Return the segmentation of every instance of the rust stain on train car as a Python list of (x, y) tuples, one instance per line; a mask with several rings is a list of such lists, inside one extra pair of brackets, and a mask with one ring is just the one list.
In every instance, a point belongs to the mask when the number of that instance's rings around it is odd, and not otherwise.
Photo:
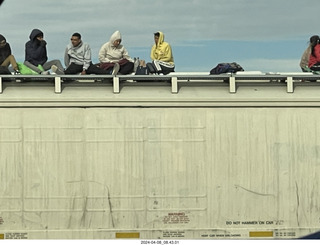
[(254, 238), (262, 237), (260, 238), (265, 237), (273, 237), (273, 231), (256, 231), (252, 232), (249, 232), (249, 237), (256, 237)]
[(136, 232), (128, 232), (124, 233), (116, 233), (116, 238), (123, 239), (139, 239), (140, 237), (140, 233)]

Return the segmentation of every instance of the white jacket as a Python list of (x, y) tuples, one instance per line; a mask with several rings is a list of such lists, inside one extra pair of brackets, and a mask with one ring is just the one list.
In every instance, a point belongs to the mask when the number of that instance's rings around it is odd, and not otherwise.
[(110, 42), (105, 43), (100, 49), (99, 54), (99, 61), (102, 63), (116, 63), (123, 59), (126, 59), (133, 63), (133, 60), (129, 55), (127, 50), (125, 49), (123, 45), (119, 44), (116, 48), (113, 44), (115, 40), (122, 39), (121, 34), (119, 31), (115, 31), (112, 35), (109, 41)]

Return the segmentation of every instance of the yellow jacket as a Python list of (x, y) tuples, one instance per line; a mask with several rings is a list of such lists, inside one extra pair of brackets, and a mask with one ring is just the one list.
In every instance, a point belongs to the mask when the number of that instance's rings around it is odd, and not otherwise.
[(166, 42), (164, 42), (164, 35), (163, 33), (159, 31), (159, 35), (160, 33), (158, 44), (154, 44), (151, 50), (151, 55), (150, 55), (152, 60), (158, 60), (174, 64), (174, 60), (173, 58), (171, 46)]

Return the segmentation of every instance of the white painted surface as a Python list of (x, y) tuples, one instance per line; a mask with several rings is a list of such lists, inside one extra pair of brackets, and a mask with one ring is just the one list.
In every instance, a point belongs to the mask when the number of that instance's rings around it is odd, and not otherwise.
[(250, 238), (250, 232), (269, 232), (267, 238), (296, 238), (319, 230), (320, 220), (320, 175), (320, 141), (320, 108), (240, 108), (224, 108), (0, 108), (0, 116), (0, 235), (9, 238), (20, 235), (30, 239), (87, 238), (114, 239), (118, 233), (139, 234), (140, 238), (194, 239), (209, 238)]

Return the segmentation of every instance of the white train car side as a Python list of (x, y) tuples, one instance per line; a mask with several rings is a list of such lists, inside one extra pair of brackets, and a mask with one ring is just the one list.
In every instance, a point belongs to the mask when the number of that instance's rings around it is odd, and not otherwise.
[(236, 94), (230, 94), (227, 86), (206, 83), (181, 87), (178, 94), (172, 94), (165, 82), (144, 85), (128, 84), (118, 94), (114, 94), (110, 85), (97, 86), (78, 84), (64, 87), (61, 94), (54, 94), (48, 84), (25, 83), (15, 86), (9, 82), (0, 96), (0, 220), (0, 239), (109, 239), (122, 238), (145, 239), (296, 239), (320, 231), (320, 88), (315, 85), (296, 88), (294, 93), (286, 93), (286, 85), (251, 84), (239, 87)]

